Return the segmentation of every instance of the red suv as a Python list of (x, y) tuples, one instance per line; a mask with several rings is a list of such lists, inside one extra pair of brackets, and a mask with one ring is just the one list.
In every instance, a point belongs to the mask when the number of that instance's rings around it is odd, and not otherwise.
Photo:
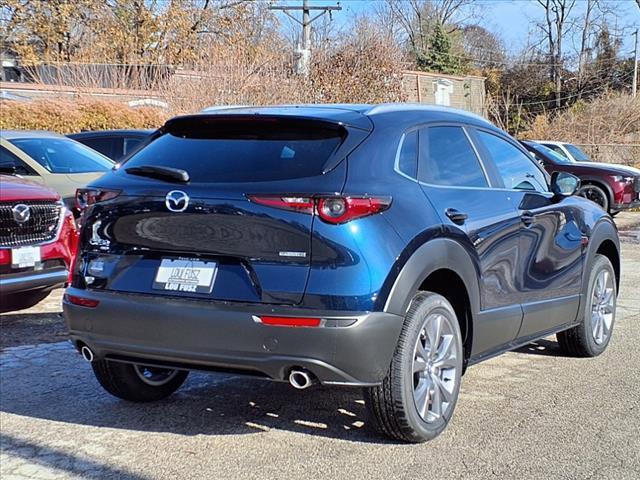
[(77, 233), (72, 213), (64, 207), (60, 197), (57, 193), (41, 185), (10, 175), (0, 175), (0, 312), (4, 312), (28, 308), (36, 304), (46, 297), (52, 289), (63, 286), (66, 281), (77, 244)]
[(550, 149), (538, 143), (530, 141), (522, 141), (522, 145), (541, 163), (549, 174), (559, 171), (570, 173), (580, 178), (581, 186), (577, 194), (595, 202), (610, 214), (614, 215), (620, 211), (640, 207), (640, 170), (635, 168), (616, 164), (612, 164), (589, 162), (573, 162)]

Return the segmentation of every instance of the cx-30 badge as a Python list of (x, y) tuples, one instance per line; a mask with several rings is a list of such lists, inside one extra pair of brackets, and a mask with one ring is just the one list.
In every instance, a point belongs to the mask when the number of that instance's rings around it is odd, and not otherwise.
[(12, 209), (13, 217), (16, 222), (21, 224), (27, 222), (30, 218), (31, 212), (29, 206), (24, 204), (16, 204)]
[(165, 204), (168, 210), (175, 212), (183, 212), (187, 209), (189, 202), (189, 196), (185, 192), (177, 190), (173, 190), (168, 193), (165, 198)]

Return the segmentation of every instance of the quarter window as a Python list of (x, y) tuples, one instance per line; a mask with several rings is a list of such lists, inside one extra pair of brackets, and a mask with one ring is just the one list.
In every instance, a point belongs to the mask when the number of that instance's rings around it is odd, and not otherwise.
[(522, 152), (510, 143), (490, 133), (482, 131), (478, 131), (478, 136), (485, 147), (496, 166), (498, 171), (504, 182), (505, 188), (510, 189), (524, 190), (547, 191), (546, 180), (543, 173), (533, 162), (534, 160)]
[(488, 187), (487, 181), (477, 156), (465, 133), (461, 127), (453, 126), (440, 126), (423, 129), (420, 134), (419, 179), (426, 183), (438, 185), (475, 187)]
[(410, 177), (416, 179), (417, 177), (418, 141), (418, 130), (414, 130), (405, 134), (403, 140), (398, 161), (398, 168), (401, 172)]

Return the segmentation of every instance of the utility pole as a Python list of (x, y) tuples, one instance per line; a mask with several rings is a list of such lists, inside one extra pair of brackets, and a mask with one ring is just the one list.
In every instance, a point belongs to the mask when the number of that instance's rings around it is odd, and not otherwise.
[(632, 87), (632, 95), (634, 99), (637, 95), (638, 73), (638, 54), (639, 56), (638, 47), (638, 37), (639, 31), (638, 29), (634, 32), (635, 38), (635, 42), (634, 65), (634, 71)]
[[(280, 10), (296, 22), (301, 25), (303, 30), (302, 35), (302, 45), (297, 49), (298, 59), (296, 71), (301, 75), (308, 76), (310, 71), (311, 47), (311, 24), (318, 19), (327, 13), (331, 16), (331, 12), (341, 10), (342, 8), (339, 3), (335, 6), (310, 6), (308, 0), (303, 0), (302, 6), (270, 6), (269, 10)], [(291, 11), (302, 11), (302, 21), (292, 14)], [(321, 12), (311, 18), (311, 11), (318, 11)]]

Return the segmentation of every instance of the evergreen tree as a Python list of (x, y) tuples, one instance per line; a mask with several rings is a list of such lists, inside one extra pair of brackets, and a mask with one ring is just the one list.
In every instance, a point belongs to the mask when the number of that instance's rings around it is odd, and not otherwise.
[(441, 24), (437, 22), (429, 39), (427, 52), (418, 52), (416, 56), (416, 63), (419, 70), (429, 71), (447, 74), (458, 74), (462, 73), (463, 67), (459, 57), (452, 53), (451, 40)]

